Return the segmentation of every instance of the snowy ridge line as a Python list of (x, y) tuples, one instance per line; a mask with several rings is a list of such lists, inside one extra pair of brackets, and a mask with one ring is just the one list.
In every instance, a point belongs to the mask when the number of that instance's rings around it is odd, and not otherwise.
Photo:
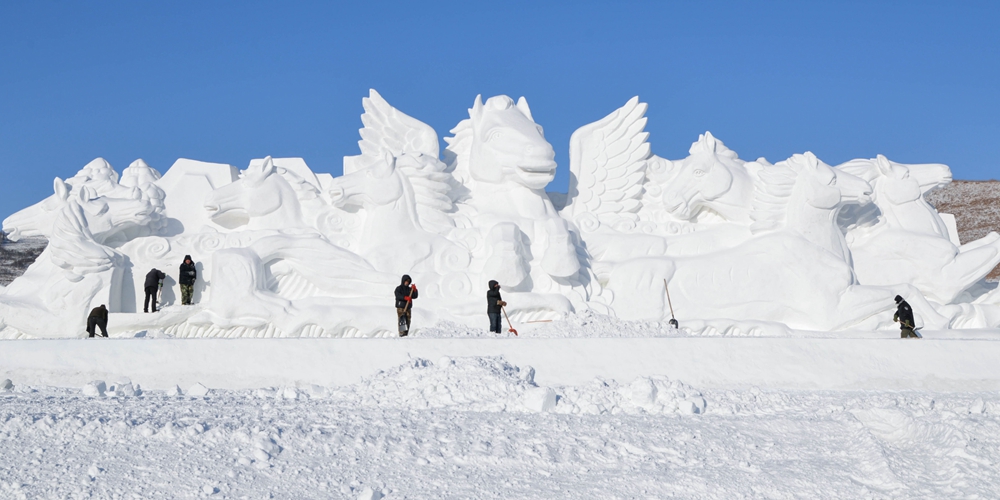
[(922, 390), (960, 392), (1000, 390), (1000, 342), (971, 340), (830, 339), (818, 338), (687, 338), (467, 339), (242, 339), (238, 341), (225, 339), (26, 340), (0, 342), (0, 379), (10, 379), (16, 384), (36, 386), (79, 387), (92, 380), (115, 380), (125, 376), (147, 389), (161, 390), (200, 383), (211, 389), (241, 389), (313, 385), (332, 387), (348, 385), (418, 359), (501, 356), (513, 365), (534, 367), (539, 386), (572, 386), (588, 384), (596, 378), (627, 383), (639, 377), (660, 375), (705, 389), (761, 387), (796, 390)]

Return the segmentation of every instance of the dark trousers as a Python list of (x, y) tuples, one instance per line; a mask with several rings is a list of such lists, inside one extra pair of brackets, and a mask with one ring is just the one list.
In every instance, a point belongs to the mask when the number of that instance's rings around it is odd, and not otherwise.
[(145, 287), (144, 312), (149, 312), (150, 301), (152, 303), (152, 312), (157, 312), (157, 302), (156, 298), (157, 292), (157, 287)]
[(397, 313), (399, 336), (403, 337), (407, 336), (410, 324), (412, 310), (408, 307), (404, 308), (396, 308)]
[(93, 317), (88, 317), (87, 326), (87, 331), (89, 335), (89, 339), (95, 337), (95, 333), (96, 327), (100, 327), (101, 332), (104, 338), (108, 338), (107, 328), (107, 320), (99, 318)]
[(490, 321), (490, 332), (497, 333), (501, 333), (502, 324), (501, 317), (501, 313), (487, 313)]
[(902, 328), (901, 326), (901, 338), (919, 338), (915, 332), (914, 329), (907, 327), (903, 326)]

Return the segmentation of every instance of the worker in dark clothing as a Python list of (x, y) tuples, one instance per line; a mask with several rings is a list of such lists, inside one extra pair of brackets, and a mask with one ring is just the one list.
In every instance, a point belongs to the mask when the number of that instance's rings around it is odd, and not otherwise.
[(102, 305), (93, 309), (88, 316), (87, 325), (88, 338), (94, 338), (96, 327), (100, 327), (103, 337), (108, 338), (107, 328), (108, 318), (108, 311), (105, 305)]
[(144, 289), (145, 293), (144, 308), (144, 312), (149, 312), (149, 307), (151, 301), (152, 303), (152, 312), (157, 312), (157, 294), (159, 289), (162, 287), (166, 275), (162, 272), (154, 268), (145, 276)]
[(490, 332), (497, 333), (501, 333), (501, 313), (502, 309), (507, 303), (501, 299), (500, 288), (498, 281), (492, 280), (488, 282), (489, 288), (487, 292), (487, 312), (490, 323)]
[(197, 273), (195, 265), (190, 255), (185, 255), (183, 263), (180, 265), (180, 269), (178, 281), (180, 285), (181, 293), (181, 305), (191, 305), (193, 296), (194, 285), (197, 277)]
[(900, 322), (901, 332), (901, 338), (919, 338), (915, 331), (915, 325), (913, 313), (910, 305), (900, 296), (898, 295), (894, 298), (897, 305), (897, 310), (894, 316), (894, 321)]
[(409, 275), (403, 275), (399, 286), (395, 288), (394, 294), (395, 298), (395, 305), (397, 312), (399, 335), (401, 337), (407, 336), (410, 324), (412, 309), (412, 300), (418, 297), (417, 287), (413, 284)]

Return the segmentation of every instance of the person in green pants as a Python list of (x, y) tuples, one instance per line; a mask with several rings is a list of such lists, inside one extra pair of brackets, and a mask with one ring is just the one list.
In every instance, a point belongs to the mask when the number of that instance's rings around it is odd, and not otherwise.
[(181, 290), (181, 305), (192, 305), (193, 289), (197, 276), (197, 272), (196, 267), (190, 255), (185, 255), (183, 263), (180, 265), (179, 282)]

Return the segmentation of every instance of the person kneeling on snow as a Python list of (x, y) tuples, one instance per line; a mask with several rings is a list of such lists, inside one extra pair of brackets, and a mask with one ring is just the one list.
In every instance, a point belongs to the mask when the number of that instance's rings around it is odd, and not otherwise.
[(894, 321), (898, 321), (900, 323), (901, 331), (901, 338), (919, 338), (914, 329), (914, 318), (912, 310), (910, 306), (901, 296), (898, 295), (894, 298), (897, 305), (897, 311), (894, 316)]
[(99, 327), (104, 338), (108, 337), (107, 329), (108, 317), (108, 311), (105, 305), (102, 304), (91, 311), (88, 317), (87, 324), (87, 331), (89, 335), (88, 339), (95, 337), (95, 327)]
[(490, 332), (497, 333), (501, 333), (501, 308), (505, 306), (506, 302), (502, 300), (499, 282), (492, 280), (488, 282), (489, 288), (486, 295), (488, 303), (487, 312), (490, 323)]
[(406, 337), (408, 333), (411, 318), (412, 308), (412, 300), (418, 297), (417, 287), (411, 284), (411, 279), (409, 275), (403, 275), (399, 286), (395, 288), (394, 294), (395, 296), (395, 305), (397, 312), (398, 325), (400, 337)]
[(181, 305), (191, 305), (193, 296), (194, 285), (197, 278), (197, 273), (195, 265), (190, 255), (185, 255), (183, 263), (180, 265), (180, 269), (178, 281), (180, 285), (181, 293)]

